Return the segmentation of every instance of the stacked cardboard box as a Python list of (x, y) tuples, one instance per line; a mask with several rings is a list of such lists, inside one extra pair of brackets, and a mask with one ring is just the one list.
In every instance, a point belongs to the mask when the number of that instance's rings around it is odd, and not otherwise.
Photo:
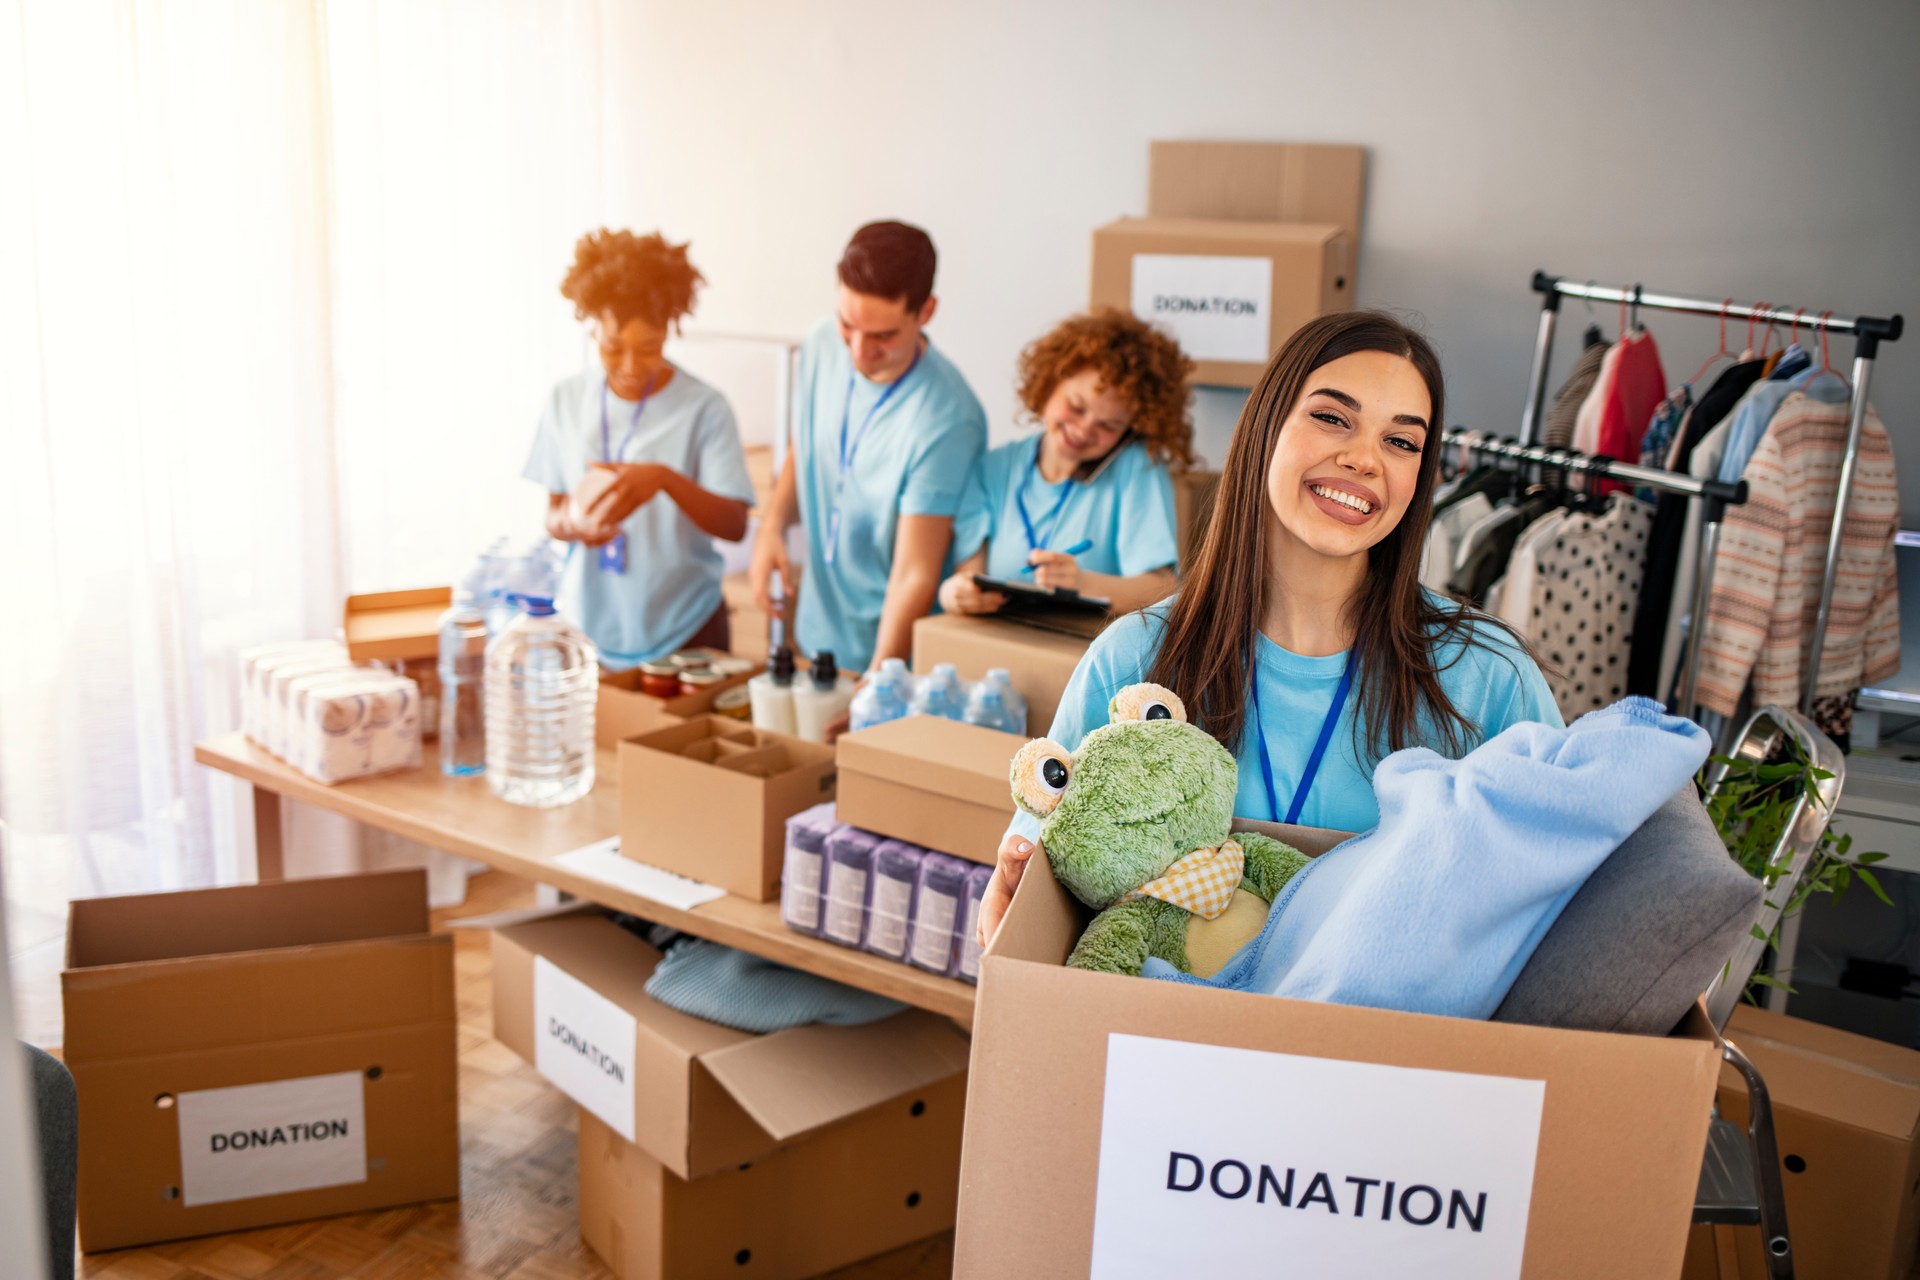
[(978, 680), (994, 667), (1009, 670), (1015, 688), (1027, 702), (1027, 732), (1043, 735), (1052, 722), (1059, 700), (1089, 643), (1086, 638), (1059, 633), (992, 616), (940, 614), (918, 620), (913, 627), (913, 671), (925, 675), (940, 663), (952, 663), (963, 680)]
[(580, 1103), (580, 1201), (582, 1237), (625, 1280), (750, 1274), (771, 1277), (810, 1276), (945, 1230), (954, 1222), (967, 1045), (964, 1037), (943, 1019), (916, 1010), (861, 1027), (802, 1026), (762, 1036), (738, 1032), (666, 1007), (644, 992), (661, 954), (597, 913), (574, 910), (510, 923), (494, 933), (494, 1034)]

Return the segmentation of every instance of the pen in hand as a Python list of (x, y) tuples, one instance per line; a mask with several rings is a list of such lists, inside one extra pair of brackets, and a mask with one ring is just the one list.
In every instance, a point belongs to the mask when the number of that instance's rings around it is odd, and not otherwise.
[[(1091, 540), (1084, 540), (1068, 548), (1062, 554), (1071, 557), (1076, 557), (1090, 550), (1094, 544)], [(1019, 570), (1022, 576), (1031, 575), (1037, 566), (1030, 563)]]

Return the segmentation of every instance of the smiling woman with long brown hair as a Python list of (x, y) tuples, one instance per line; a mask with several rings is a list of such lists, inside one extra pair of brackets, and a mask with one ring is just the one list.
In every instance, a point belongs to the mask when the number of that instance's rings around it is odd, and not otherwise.
[[(1270, 362), (1244, 408), (1228, 453), (1210, 526), (1196, 562), (1175, 597), (1117, 620), (1093, 642), (1063, 696), (1048, 737), (1070, 750), (1106, 720), (1114, 692), (1145, 679), (1180, 695), (1194, 721), (1234, 753), (1240, 767), (1236, 815), (1360, 832), (1378, 824), (1372, 769), (1388, 752), (1421, 745), (1455, 757), (1518, 721), (1562, 723), (1553, 696), (1523, 640), (1499, 623), (1422, 589), (1416, 576), (1438, 471), (1438, 451), (1427, 443), (1443, 421), (1443, 381), (1438, 360), (1425, 338), (1386, 312), (1360, 311), (1321, 317), (1296, 332)], [(1035, 827), (1018, 818), (1005, 839), (980, 915), (981, 938), (990, 938), (1037, 843)]]

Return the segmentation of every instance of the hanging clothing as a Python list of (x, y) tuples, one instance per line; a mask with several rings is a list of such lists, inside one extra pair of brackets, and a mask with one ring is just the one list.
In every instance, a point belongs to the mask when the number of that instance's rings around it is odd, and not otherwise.
[[(1657, 686), (1661, 700), (1670, 700), (1685, 650), (1689, 619), (1698, 577), (1698, 557), (1704, 522), (1704, 503), (1691, 501), (1682, 515), (1679, 549), (1672, 566), (1673, 585), (1661, 635), (1647, 639), (1657, 658)], [(1710, 479), (1717, 470), (1731, 425), (1723, 421), (1702, 439), (1690, 458), (1689, 473), (1699, 479)], [(1643, 584), (1643, 594), (1653, 581), (1651, 566)], [(1636, 641), (1639, 637), (1640, 617), (1648, 616), (1644, 610), (1636, 619)], [(1666, 544), (1652, 541), (1650, 536), (1650, 548), (1657, 550)], [(1636, 642), (1636, 655), (1642, 647)]]
[(1562, 509), (1547, 513), (1525, 528), (1517, 539), (1506, 577), (1506, 589), (1497, 606), (1492, 609), (1496, 616), (1530, 639), (1536, 637), (1536, 616), (1533, 602), (1538, 568), (1538, 548), (1555, 534), (1569, 514)]
[(1450, 588), (1453, 593), (1476, 605), (1484, 601), (1491, 586), (1504, 572), (1520, 533), (1549, 508), (1546, 498), (1534, 498), (1516, 505), (1500, 507), (1468, 529), (1456, 554)]
[[(1595, 447), (1586, 451), (1624, 461), (1638, 459), (1641, 439), (1657, 405), (1667, 396), (1668, 386), (1652, 333), (1642, 330), (1628, 335), (1621, 343), (1609, 392), (1601, 407)], [(1626, 487), (1614, 481), (1603, 482), (1609, 489)]]
[(1600, 421), (1606, 404), (1611, 394), (1624, 344), (1616, 342), (1606, 348), (1595, 380), (1575, 416), (1570, 447), (1579, 452), (1592, 454), (1598, 451)]
[(1652, 525), (1653, 509), (1629, 495), (1615, 494), (1600, 514), (1570, 513), (1537, 547), (1529, 632), (1563, 716), (1567, 719), (1618, 701), (1624, 693), (1634, 617), (1640, 593), (1647, 537)]
[(1431, 519), (1423, 551), (1419, 577), (1422, 586), (1437, 592), (1445, 592), (1448, 588), (1457, 549), (1468, 528), (1493, 512), (1492, 502), (1482, 493), (1474, 492), (1435, 514)]
[[(1750, 676), (1756, 703), (1798, 706), (1802, 690), (1802, 673), (1816, 619), (1848, 429), (1848, 405), (1824, 403), (1797, 391), (1785, 399), (1745, 468), (1749, 502), (1729, 509), (1705, 624), (1698, 700), (1710, 709), (1730, 714)], [(1900, 666), (1898, 601), (1892, 541), (1901, 514), (1895, 465), (1887, 434), (1873, 406), (1866, 409), (1815, 694), (1818, 699), (1843, 694), (1893, 674)]]
[(1737, 406), (1732, 417), (1732, 427), (1716, 478), (1731, 484), (1741, 477), (1761, 438), (1780, 407), (1791, 394), (1802, 390), (1812, 399), (1826, 403), (1845, 403), (1851, 396), (1846, 382), (1835, 374), (1806, 371), (1781, 378), (1771, 376), (1755, 384)]
[[(1684, 571), (1691, 582), (1694, 562), (1688, 554), (1671, 555), (1690, 517), (1702, 504), (1680, 494), (1660, 494), (1648, 542), (1649, 550), (1634, 627), (1634, 641), (1628, 667), (1628, 692), (1663, 699), (1671, 688), (1672, 666), (1661, 657), (1670, 622), (1688, 609), (1690, 596), (1675, 589), (1679, 574)], [(1699, 441), (1727, 415), (1747, 389), (1760, 377), (1762, 362), (1753, 359), (1725, 367), (1680, 422), (1669, 455), (1659, 465), (1668, 470), (1687, 472)]]
[(1571, 448), (1576, 416), (1593, 388), (1603, 361), (1610, 347), (1603, 343), (1585, 349), (1572, 367), (1565, 382), (1557, 394), (1544, 422), (1539, 442), (1548, 447)]
[[(1683, 385), (1660, 401), (1642, 438), (1638, 460), (1641, 465), (1651, 468), (1663, 468), (1685, 418), (1693, 403), (1691, 385)], [(1658, 495), (1651, 490), (1642, 490), (1640, 495), (1644, 501), (1655, 502)]]

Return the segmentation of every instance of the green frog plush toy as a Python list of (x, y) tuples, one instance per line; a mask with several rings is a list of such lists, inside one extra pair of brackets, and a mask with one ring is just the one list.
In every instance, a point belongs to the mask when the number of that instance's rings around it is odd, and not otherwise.
[(1229, 835), (1238, 782), (1236, 760), (1213, 737), (1189, 722), (1181, 699), (1161, 686), (1142, 682), (1119, 691), (1110, 704), (1110, 723), (1089, 733), (1073, 754), (1048, 739), (1031, 740), (1015, 756), (1010, 770), (1014, 802), (1041, 821), (1041, 842), (1056, 878), (1097, 913), (1068, 958), (1068, 966), (1137, 976), (1151, 955), (1184, 972), (1209, 977), (1264, 928), (1273, 897), (1308, 860), (1294, 848), (1256, 832)]

